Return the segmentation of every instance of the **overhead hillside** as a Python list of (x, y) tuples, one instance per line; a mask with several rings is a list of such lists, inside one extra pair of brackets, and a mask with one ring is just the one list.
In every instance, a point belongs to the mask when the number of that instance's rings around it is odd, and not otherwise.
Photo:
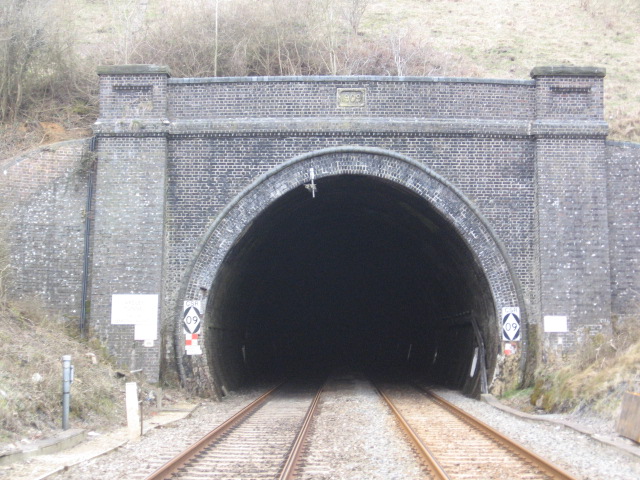
[(534, 0), (515, 2), (506, 0), (278, 0), (271, 2), (245, 0), (8, 0), (0, 10), (0, 134), (3, 138), (0, 159), (34, 145), (89, 135), (96, 110), (97, 64), (154, 63), (169, 65), (176, 76), (296, 75), (365, 74), (388, 75), (469, 76), (504, 78), (527, 78), (533, 66), (562, 64), (606, 67), (606, 117), (611, 126), (611, 139), (640, 141), (640, 4), (633, 0)]
[(454, 53), (478, 70), (468, 74), (499, 78), (527, 78), (532, 68), (539, 65), (552, 65), (597, 66), (606, 68), (605, 93), (605, 110), (613, 138), (640, 142), (640, 3), (632, 0), (543, 0), (521, 1), (493, 0), (437, 0), (425, 2), (417, 0), (400, 0), (396, 2), (373, 1), (366, 20), (371, 29), (387, 28), (394, 32), (390, 18), (398, 18), (396, 30), (402, 35), (413, 31), (437, 51)]

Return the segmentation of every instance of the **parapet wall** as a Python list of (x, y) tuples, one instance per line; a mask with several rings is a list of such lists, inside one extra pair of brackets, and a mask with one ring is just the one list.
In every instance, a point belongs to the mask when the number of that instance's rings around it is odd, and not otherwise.
[(243, 78), (169, 79), (167, 84), (169, 99), (167, 116), (172, 119), (249, 118), (318, 117), (347, 118), (356, 117), (436, 119), (485, 119), (514, 121), (528, 119), (533, 115), (534, 81), (408, 77), (357, 77), (267, 77), (251, 79)]

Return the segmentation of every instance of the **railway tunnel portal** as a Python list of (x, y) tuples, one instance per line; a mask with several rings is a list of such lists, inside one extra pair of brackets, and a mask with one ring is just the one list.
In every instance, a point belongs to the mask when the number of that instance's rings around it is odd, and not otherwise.
[[(343, 147), (303, 155), (267, 174), (239, 196), (214, 223), (193, 267), (185, 294), (188, 303), (205, 305), (201, 342), (205, 352), (201, 357), (183, 357), (184, 361), (207, 363), (189, 371), (204, 372), (204, 381), (223, 394), (255, 376), (318, 372), (338, 368), (415, 373), (474, 395), (487, 388), (487, 377), (492, 377), (501, 343), (500, 306), (519, 306), (518, 291), (502, 246), (482, 216), (457, 189), (433, 172), (406, 157), (379, 149)], [(179, 326), (177, 336), (184, 337)]]
[[(603, 119), (603, 69), (588, 67), (542, 67), (533, 70), (531, 80), (411, 77), (172, 78), (166, 66), (126, 65), (100, 68), (100, 114), (94, 127), (96, 166), (89, 272), (90, 327), (99, 334), (120, 363), (156, 382), (162, 370), (177, 370), (183, 384), (196, 393), (219, 395), (256, 376), (281, 374), (296, 367), (310, 371), (340, 364), (414, 371), (471, 394), (491, 388), (497, 371), (510, 372), (504, 382), (516, 386), (528, 362), (529, 331), (538, 331), (536, 347), (560, 356), (575, 343), (580, 328), (599, 329), (610, 319), (612, 292), (621, 290), (611, 277), (627, 272), (620, 260), (612, 272), (608, 253), (622, 237), (610, 238), (606, 154), (607, 126)], [(553, 331), (540, 331), (547, 318), (564, 320)]]

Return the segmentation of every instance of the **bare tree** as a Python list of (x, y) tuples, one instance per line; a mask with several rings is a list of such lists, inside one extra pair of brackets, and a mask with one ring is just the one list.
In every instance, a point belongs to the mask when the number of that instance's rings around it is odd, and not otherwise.
[(359, 27), (363, 16), (369, 4), (369, 0), (342, 0), (342, 10), (343, 14), (355, 35), (359, 35)]
[(71, 78), (75, 72), (73, 44), (68, 29), (63, 28), (52, 13), (52, 2), (44, 0), (4, 0), (0, 5), (0, 121), (15, 121), (23, 109), (35, 105), (45, 97), (65, 96), (76, 84), (76, 80)]
[(14, 121), (22, 104), (29, 71), (44, 42), (44, 25), (39, 22), (37, 9), (31, 8), (30, 1), (10, 0), (1, 7), (0, 15), (0, 114), (2, 119)]
[(114, 34), (112, 38), (112, 42), (114, 49), (112, 58), (117, 63), (129, 64), (139, 42), (144, 23), (144, 19), (146, 8), (146, 3), (143, 3), (138, 0), (108, 0), (106, 6), (111, 22), (111, 28)]

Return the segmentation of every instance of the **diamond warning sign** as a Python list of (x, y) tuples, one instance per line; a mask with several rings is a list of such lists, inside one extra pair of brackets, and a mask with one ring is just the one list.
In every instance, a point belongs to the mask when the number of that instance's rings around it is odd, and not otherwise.
[(185, 308), (183, 316), (183, 325), (185, 332), (190, 334), (197, 333), (200, 329), (202, 317), (202, 314), (200, 310), (200, 305), (189, 304), (191, 305), (185, 305)]
[(520, 341), (520, 312), (518, 307), (506, 307), (502, 309), (502, 335), (503, 341)]

